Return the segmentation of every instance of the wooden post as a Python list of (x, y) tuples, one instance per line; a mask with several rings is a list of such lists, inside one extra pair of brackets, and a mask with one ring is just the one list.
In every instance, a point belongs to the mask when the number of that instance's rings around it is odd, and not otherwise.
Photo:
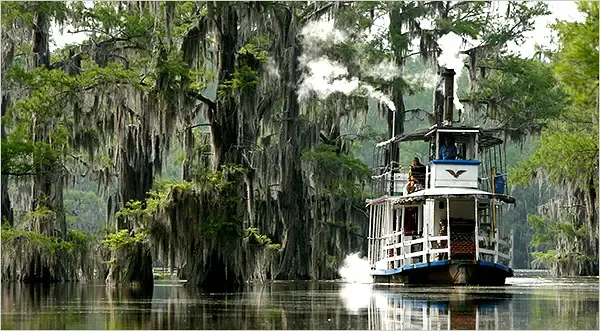
[(405, 233), (404, 229), (405, 225), (405, 218), (406, 210), (404, 205), (402, 205), (402, 210), (401, 229), (401, 249), (402, 263), (402, 267), (405, 263), (405, 249), (404, 245), (405, 241)]
[(491, 169), (491, 190), (493, 195), (491, 200), (492, 204), (492, 231), (496, 231), (496, 216), (495, 199), (494, 194), (495, 196), (495, 169), (493, 166)]
[(514, 245), (514, 231), (512, 228), (510, 231), (510, 248), (509, 259), (510, 257), (509, 264), (509, 268), (513, 268), (513, 263)]
[(429, 181), (429, 167), (431, 166), (427, 165), (424, 167), (426, 168), (425, 181), (424, 185), (424, 189), (428, 189), (430, 184)]
[(447, 238), (448, 236), (447, 243), (447, 249), (449, 250), (448, 255), (448, 260), (451, 260), (450, 251), (451, 251), (450, 246), (451, 248), (450, 238), (451, 234), (450, 219), (450, 212), (449, 199), (447, 196), (446, 201), (446, 206), (447, 226)]
[(475, 223), (475, 260), (479, 260), (479, 237), (478, 232), (479, 228), (478, 223), (479, 223), (478, 216), (478, 200), (476, 196), (474, 200), (475, 204), (475, 209), (474, 207), (475, 213), (475, 219), (474, 217)]
[(376, 262), (377, 262), (382, 259), (381, 258), (381, 241), (382, 225), (383, 227), (381, 214), (382, 210), (382, 205), (378, 203), (377, 210), (377, 221), (376, 234), (377, 232), (376, 241)]
[(369, 223), (368, 238), (367, 236), (368, 242), (368, 260), (371, 268), (373, 268), (372, 255), (372, 246), (373, 238), (372, 240), (373, 235), (372, 231), (373, 227), (373, 205), (372, 203), (369, 207)]
[(440, 140), (439, 133), (436, 129), (436, 146), (434, 159), (437, 159), (439, 155), (440, 147)]
[(378, 252), (378, 239), (379, 225), (380, 227), (379, 220), (379, 204), (375, 204), (377, 205), (374, 205), (374, 218), (373, 239), (373, 251), (372, 258), (375, 265), (378, 260), (379, 255)]
[(499, 242), (499, 233), (498, 229), (495, 229), (494, 238), (495, 242), (494, 249), (495, 252), (494, 257), (494, 263), (498, 263)]

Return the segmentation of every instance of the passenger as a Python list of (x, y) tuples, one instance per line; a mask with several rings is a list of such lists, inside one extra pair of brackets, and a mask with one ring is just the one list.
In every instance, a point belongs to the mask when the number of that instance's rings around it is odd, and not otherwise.
[(426, 169), (424, 165), (420, 163), (420, 159), (417, 157), (415, 157), (412, 162), (411, 169), (411, 175), (416, 181), (415, 185), (416, 184), (424, 185), (425, 183), (425, 179)]
[(445, 144), (441, 146), (439, 152), (438, 159), (448, 160), (452, 160), (456, 159), (457, 153), (457, 149), (455, 145), (454, 146), (454, 141), (452, 137), (448, 136), (447, 135), (444, 139)]
[(416, 180), (413, 175), (409, 175), (409, 178), (403, 190), (403, 195), (405, 196), (415, 191), (417, 181)]
[[(448, 235), (447, 230), (447, 220), (445, 219), (440, 219), (439, 222), (440, 229), (439, 234), (439, 236), (446, 236)], [(447, 240), (438, 240), (438, 248), (446, 248), (447, 246)], [(441, 253), (443, 254), (438, 254), (438, 260), (447, 260), (449, 254), (445, 253)]]

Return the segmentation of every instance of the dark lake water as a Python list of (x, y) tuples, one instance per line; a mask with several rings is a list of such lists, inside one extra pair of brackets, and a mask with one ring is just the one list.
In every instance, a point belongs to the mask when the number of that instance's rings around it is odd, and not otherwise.
[(250, 285), (245, 291), (237, 293), (208, 293), (167, 282), (157, 283), (151, 293), (106, 288), (102, 285), (80, 284), (67, 284), (44, 286), (31, 286), (7, 283), (2, 284), (2, 300), (1, 329), (254, 329), (511, 329), (582, 329), (599, 330), (599, 283), (597, 277), (553, 278), (522, 270), (518, 276), (507, 280), (508, 285), (501, 287), (417, 287), (396, 285), (350, 284), (339, 282), (277, 282)]

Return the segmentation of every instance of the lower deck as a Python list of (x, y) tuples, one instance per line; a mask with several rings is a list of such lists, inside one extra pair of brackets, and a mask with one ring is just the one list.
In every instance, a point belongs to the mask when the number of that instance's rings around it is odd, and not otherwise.
[(373, 270), (372, 274), (376, 283), (396, 283), (419, 284), (443, 284), (466, 285), (504, 285), (506, 277), (513, 277), (513, 270), (503, 265), (487, 261), (465, 260), (446, 260), (440, 261), (412, 264), (389, 270)]
[[(506, 277), (512, 276), (513, 237), (512, 230), (508, 236), (502, 236), (498, 223), (501, 217), (501, 206), (492, 199), (478, 195), (457, 196), (430, 196), (412, 200), (395, 198), (376, 201), (370, 205), (371, 211), (368, 259), (374, 276), (383, 280), (417, 283), (421, 282), (453, 284), (503, 284)], [(489, 281), (485, 279), (491, 277)]]

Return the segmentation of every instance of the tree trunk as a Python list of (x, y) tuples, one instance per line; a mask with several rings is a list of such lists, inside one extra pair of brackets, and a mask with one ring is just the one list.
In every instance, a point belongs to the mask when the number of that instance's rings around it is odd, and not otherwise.
[[(144, 201), (147, 192), (152, 188), (154, 167), (151, 158), (154, 148), (150, 135), (150, 130), (147, 117), (149, 112), (158, 111), (152, 96), (148, 96), (142, 110), (140, 127), (127, 125), (121, 138), (118, 150), (119, 156), (117, 160), (117, 166), (119, 170), (118, 185), (118, 192), (115, 211), (121, 210), (130, 200)], [(112, 252), (112, 257), (115, 262), (111, 264), (106, 280), (107, 284), (120, 286), (149, 287), (153, 286), (152, 259), (150, 251), (145, 242), (139, 242)], [(127, 230), (133, 235), (134, 225), (129, 223), (127, 216), (116, 217), (116, 231)], [(118, 111), (123, 115), (129, 111), (122, 105)]]
[[(7, 222), (12, 227), (14, 223), (14, 216), (8, 191), (8, 187), (9, 175), (2, 174), (0, 179), (1, 191), (1, 207), (0, 222)], [(5, 83), (4, 79), (4, 75), (8, 69), (12, 66), (14, 55), (14, 44), (7, 34), (5, 34), (4, 29), (2, 29), (2, 40), (4, 44), (2, 46), (2, 58), (1, 79), (2, 83)], [(1, 98), (1, 118), (3, 119), (11, 102), (11, 98), (8, 89), (3, 89)], [(0, 125), (0, 138), (3, 143), (6, 139), (6, 135), (4, 121), (2, 121)]]
[(301, 155), (299, 137), (299, 115), (300, 109), (296, 87), (300, 74), (298, 60), (301, 50), (296, 38), (297, 32), (297, 24), (292, 10), (288, 9), (284, 13), (285, 17), (280, 18), (281, 29), (282, 47), (284, 54), (280, 61), (280, 69), (283, 93), (283, 120), (281, 127), (279, 143), (280, 147), (280, 158), (279, 162), (280, 178), (280, 190), (278, 194), (278, 204), (279, 214), (284, 226), (283, 243), (282, 247), (283, 251), (280, 269), (275, 278), (280, 279), (309, 279), (311, 267), (310, 262), (310, 249), (309, 229), (304, 211), (304, 189), (300, 159)]
[[(1, 213), (1, 217), (0, 221), (3, 223), (7, 221), (10, 226), (14, 226), (14, 221), (13, 210), (11, 204), (10, 198), (8, 192), (8, 182), (9, 176), (2, 173), (1, 178)], [(1, 114), (3, 119), (10, 102), (10, 97), (7, 92), (3, 91), (2, 94)], [(1, 140), (3, 143), (6, 139), (6, 134), (5, 130), (4, 121), (2, 121), (1, 128)]]
[(215, 56), (218, 60), (217, 70), (218, 70), (217, 80), (220, 84), (217, 94), (216, 109), (209, 109), (208, 114), (208, 119), (211, 125), (211, 136), (214, 154), (213, 161), (213, 170), (217, 171), (223, 164), (241, 164), (241, 159), (238, 144), (238, 125), (239, 111), (232, 92), (224, 89), (223, 83), (232, 79), (235, 68), (235, 58), (237, 42), (237, 28), (238, 30), (237, 14), (233, 5), (226, 3), (218, 3), (215, 9), (221, 12), (215, 16)]
[[(51, 215), (35, 216), (32, 219), (32, 227), (35, 231), (47, 236), (54, 236), (66, 239), (67, 234), (66, 225), (66, 221), (63, 209), (63, 184), (64, 178), (63, 171), (58, 164), (42, 164), (33, 177), (31, 196), (30, 211), (35, 211), (42, 207), (49, 208)], [(46, 14), (40, 13), (36, 13), (33, 35), (33, 62), (35, 67), (49, 67), (50, 62), (49, 41), (49, 29), (50, 23)], [(47, 123), (49, 119), (39, 117), (39, 114), (35, 114), (33, 125), (33, 141), (38, 142), (51, 143), (49, 136), (51, 130), (51, 123)]]

